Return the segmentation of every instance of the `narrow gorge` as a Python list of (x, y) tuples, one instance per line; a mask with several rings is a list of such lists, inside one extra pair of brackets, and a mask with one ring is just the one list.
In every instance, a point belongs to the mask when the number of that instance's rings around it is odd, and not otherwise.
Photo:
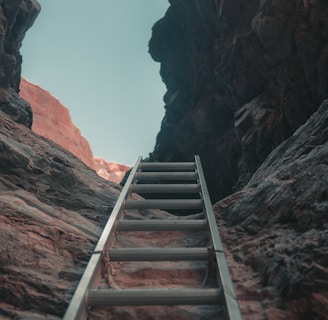
[[(164, 16), (154, 25), (149, 43), (149, 53), (154, 60), (160, 63), (160, 75), (167, 89), (164, 99), (165, 111), (154, 149), (150, 150), (149, 161), (192, 161), (194, 154), (200, 154), (230, 269), (244, 319), (328, 320), (328, 99), (328, 2), (324, 0), (248, 0), (169, 0), (170, 6)], [(54, 118), (58, 113), (49, 111), (62, 105), (35, 103), (41, 97), (43, 102), (51, 96), (43, 90), (21, 79), (22, 58), (20, 48), (26, 32), (31, 28), (41, 9), (36, 0), (1, 0), (0, 5), (0, 279), (0, 319), (61, 319), (93, 250), (104, 225), (122, 189), (118, 183), (127, 167), (110, 168), (100, 160), (95, 160), (84, 141), (83, 152), (70, 149), (71, 141), (64, 145), (53, 137), (60, 137), (52, 124), (56, 122), (65, 136), (76, 138), (80, 133), (78, 129), (64, 123), (70, 118)], [(139, 319), (137, 311), (120, 309), (112, 316), (116, 319)], [(159, 314), (149, 312), (149, 319), (168, 319), (170, 308)], [(107, 314), (97, 313), (93, 319), (111, 319)], [(187, 273), (181, 281), (192, 282), (192, 276)], [(175, 241), (168, 232), (163, 242)], [(102, 167), (105, 173), (102, 179), (97, 173)], [(197, 318), (211, 319), (205, 312)], [(164, 271), (157, 279), (164, 281), (166, 275)], [(51, 138), (42, 129), (55, 133)], [(188, 319), (185, 315), (175, 319)], [(151, 216), (159, 213), (146, 212)]]

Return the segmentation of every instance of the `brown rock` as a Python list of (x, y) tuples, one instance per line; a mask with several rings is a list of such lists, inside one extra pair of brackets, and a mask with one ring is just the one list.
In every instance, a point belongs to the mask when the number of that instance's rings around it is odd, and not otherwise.
[(60, 145), (80, 159), (88, 166), (96, 171), (98, 175), (105, 179), (119, 183), (126, 172), (130, 167), (106, 161), (101, 158), (94, 158), (91, 148), (87, 140), (81, 135), (80, 131), (72, 122), (68, 109), (60, 103), (60, 101), (54, 97), (47, 91), (34, 84), (33, 84), (22, 78), (21, 82), (20, 91), (20, 96), (30, 103), (33, 111), (33, 123), (32, 130), (37, 133), (45, 137), (50, 139)]
[[(2, 113), (0, 119), (0, 239), (2, 245), (0, 249), (0, 319), (61, 319), (63, 315), (96, 243), (120, 190), (119, 186), (99, 177), (81, 161), (63, 148), (53, 142), (14, 122)], [(104, 274), (100, 285), (104, 288), (111, 286), (118, 288), (171, 286), (176, 287), (201, 286), (206, 273), (207, 261), (182, 263), (175, 266), (170, 263), (112, 263), (115, 273), (110, 280), (108, 272)], [(92, 317), (103, 319), (167, 319), (168, 315), (178, 320), (205, 319), (217, 318), (218, 306), (180, 306), (174, 307), (162, 306), (160, 307), (114, 307), (106, 310), (102, 308), (93, 308)], [(207, 241), (208, 233), (198, 234), (178, 232), (147, 232), (131, 235), (119, 233), (115, 246), (159, 246), (175, 246), (182, 243), (188, 246), (198, 246)], [(148, 210), (138, 214), (134, 209), (126, 213), (130, 219), (168, 219), (176, 217), (162, 211)], [(205, 284), (213, 286), (214, 276)]]
[(120, 190), (119, 186), (103, 179), (70, 153), (50, 140), (42, 137), (23, 126), (13, 122), (4, 113), (0, 115), (0, 240), (2, 244), (0, 250), (0, 318), (58, 319), (62, 317), (67, 305), (93, 249), (103, 226), (114, 205)]
[(91, 168), (95, 168), (95, 164), (93, 154), (90, 146), (88, 142), (81, 134), (80, 130), (72, 122), (68, 109), (64, 106), (54, 97), (47, 91), (34, 84), (33, 84), (22, 78), (20, 89), (20, 93), (21, 97), (30, 103), (33, 111), (33, 121), (32, 130), (40, 135), (50, 139), (62, 146), (84, 162), (87, 165)]

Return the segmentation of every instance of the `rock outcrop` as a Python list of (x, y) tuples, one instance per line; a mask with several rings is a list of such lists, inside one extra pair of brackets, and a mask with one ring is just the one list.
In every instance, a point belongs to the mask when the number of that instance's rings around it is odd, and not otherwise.
[(33, 121), (32, 130), (40, 135), (52, 140), (72, 153), (84, 162), (88, 166), (96, 171), (98, 175), (108, 180), (119, 183), (129, 167), (124, 165), (105, 161), (101, 158), (95, 158), (88, 141), (82, 136), (80, 130), (73, 124), (68, 110), (59, 100), (54, 97), (47, 91), (34, 84), (30, 83), (26, 79), (22, 78), (20, 88), (20, 96), (30, 103), (33, 113)]
[(32, 130), (38, 134), (52, 140), (72, 153), (80, 159), (91, 168), (95, 167), (94, 157), (90, 146), (87, 140), (82, 136), (80, 131), (73, 123), (68, 109), (62, 105), (62, 103), (48, 92), (37, 85), (33, 84), (22, 78), (20, 88), (20, 96), (30, 103), (33, 113), (33, 121)]
[[(154, 26), (150, 49), (153, 57), (161, 63), (161, 74), (168, 88), (165, 98), (166, 112), (152, 157), (159, 161), (191, 160), (195, 153), (200, 154), (213, 200), (221, 199), (214, 207), (244, 320), (285, 319), (298, 320), (327, 319), (328, 291), (328, 233), (328, 101), (321, 102), (327, 95), (327, 1), (278, 0), (248, 1), (247, 6), (241, 1), (170, 0), (171, 6), (163, 19)], [(29, 129), (32, 123), (30, 108), (17, 95), (20, 78), (19, 45), (25, 32), (37, 15), (40, 6), (33, 0), (4, 1), (0, 2), (2, 39), (0, 53), (0, 98), (6, 96), (8, 100), (0, 104), (0, 245), (0, 319), (60, 319), (64, 312), (120, 191), (120, 186), (97, 176), (95, 172), (63, 147)], [(117, 265), (118, 276), (114, 285), (118, 287), (144, 284), (143, 277), (147, 277), (150, 285), (165, 282), (167, 276), (176, 277), (178, 283), (200, 280), (204, 270), (200, 269), (197, 273), (172, 273), (164, 265), (151, 275), (146, 267)], [(142, 307), (138, 309), (113, 308), (109, 314), (101, 309), (94, 310), (94, 318), (137, 319), (143, 318), (162, 319), (170, 318), (173, 308), (164, 308), (156, 311)], [(168, 232), (156, 244), (151, 234), (140, 235), (138, 239), (119, 237), (122, 243), (168, 245), (178, 240)], [(199, 315), (187, 307), (177, 314), (176, 319), (210, 319), (213, 312), (205, 307)], [(159, 218), (169, 213), (146, 211), (136, 218)], [(182, 239), (194, 245), (199, 240), (194, 233)], [(97, 159), (99, 165), (108, 166)]]
[[(5, 320), (14, 319), (44, 319), (57, 320), (62, 319), (74, 291), (97, 242), (103, 227), (111, 212), (120, 191), (120, 186), (103, 179), (76, 157), (66, 150), (50, 140), (39, 135), (22, 125), (14, 122), (6, 115), (0, 111), (0, 243), (0, 318)], [(175, 280), (174, 285), (184, 287), (201, 285), (207, 270), (207, 261), (195, 262), (180, 263), (177, 269), (170, 263), (119, 262), (111, 264), (115, 271), (114, 282), (110, 281), (105, 274), (101, 282), (101, 287), (106, 288), (110, 285), (117, 288), (165, 286)], [(136, 319), (163, 320), (174, 314), (176, 319), (185, 320), (212, 319), (218, 312), (217, 306), (177, 307), (167, 306), (148, 308), (150, 307), (135, 307), (93, 308), (90, 318), (105, 319)], [(119, 234), (116, 246), (172, 246), (178, 243), (186, 243), (191, 246), (201, 245), (207, 238), (207, 234), (200, 235), (187, 232), (145, 232), (132, 236)], [(159, 210), (144, 210), (140, 215), (131, 209), (127, 214), (130, 219), (164, 219), (176, 217)]]
[(194, 154), (199, 154), (203, 161), (213, 202), (224, 197), (244, 186), (271, 151), (294, 132), (318, 107), (328, 93), (327, 71), (328, 56), (327, 43), (328, 31), (327, 27), (328, 5), (326, 1), (279, 0), (251, 1), (245, 3), (239, 0), (223, 1), (195, 1), (173, 0), (165, 16), (154, 25), (149, 47), (153, 59), (161, 63), (160, 74), (168, 89), (164, 97), (166, 111), (152, 156), (154, 160), (165, 161), (191, 160)]
[(0, 110), (10, 115), (12, 119), (29, 127), (32, 125), (32, 113), (31, 108), (27, 102), (20, 98), (18, 94), (20, 82), (22, 58), (19, 51), (26, 32), (32, 25), (40, 11), (40, 6), (36, 0), (4, 0), (0, 2)]
[(327, 319), (328, 293), (328, 144), (328, 101), (325, 101), (316, 113), (288, 139), (273, 151), (242, 190), (216, 203), (215, 208), (220, 225), (223, 242), (226, 246), (233, 277), (245, 319), (289, 319), (293, 320), (318, 319)]
[(42, 137), (20, 124), (15, 123), (1, 111), (0, 114), (0, 243), (0, 319), (58, 319), (63, 316), (70, 298), (77, 283), (120, 192), (119, 186), (100, 177), (75, 156), (50, 140)]

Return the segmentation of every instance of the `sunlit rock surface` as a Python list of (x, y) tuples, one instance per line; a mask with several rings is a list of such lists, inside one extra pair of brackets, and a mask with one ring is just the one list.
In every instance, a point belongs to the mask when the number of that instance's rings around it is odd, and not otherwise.
[[(0, 113), (0, 244), (0, 319), (61, 319), (64, 313), (97, 241), (104, 225), (115, 203), (120, 190), (118, 185), (103, 179), (76, 157), (57, 144), (14, 122), (6, 114)], [(102, 287), (114, 286), (116, 288), (147, 287), (157, 287), (168, 284), (173, 287), (184, 287), (201, 286), (206, 276), (207, 262), (180, 263), (177, 267), (169, 263), (113, 263), (116, 275), (110, 280), (105, 272), (101, 282)], [(108, 311), (102, 308), (94, 309), (92, 315), (101, 319), (166, 319), (174, 314), (176, 319), (185, 320), (211, 319), (218, 311), (218, 306), (204, 307), (164, 307), (112, 308)], [(132, 235), (119, 234), (116, 246), (159, 246), (157, 247), (180, 245), (194, 246), (207, 244), (207, 234), (200, 234), (176, 232), (143, 232)], [(134, 219), (166, 219), (175, 217), (162, 211), (144, 210), (141, 214), (131, 211), (128, 216)], [(214, 285), (212, 279), (205, 285)]]
[(37, 85), (33, 84), (22, 78), (20, 89), (20, 96), (30, 103), (33, 111), (33, 121), (32, 130), (39, 134), (52, 140), (66, 149), (71, 152), (80, 159), (87, 165), (98, 173), (98, 175), (108, 180), (116, 182), (120, 182), (125, 173), (130, 168), (124, 165), (108, 162), (100, 158), (95, 158), (88, 141), (82, 136), (80, 131), (73, 123), (68, 110), (59, 100), (54, 97), (47, 91), (41, 88)]
[(127, 172), (130, 168), (130, 167), (125, 165), (112, 162), (105, 161), (104, 159), (97, 157), (94, 158), (95, 168), (97, 174), (105, 179), (118, 183), (122, 181), (123, 178)]

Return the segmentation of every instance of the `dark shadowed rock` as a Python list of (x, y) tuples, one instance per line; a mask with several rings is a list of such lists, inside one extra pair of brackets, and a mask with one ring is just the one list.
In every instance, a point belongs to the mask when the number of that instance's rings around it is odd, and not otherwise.
[(328, 91), (326, 66), (328, 61), (327, 34), (328, 5), (326, 1), (274, 0), (259, 1), (251, 0), (246, 3), (240, 0), (220, 1), (176, 0), (170, 1), (171, 5), (164, 17), (154, 25), (149, 47), (153, 59), (161, 63), (160, 74), (168, 89), (164, 97), (166, 111), (152, 156), (157, 161), (172, 161), (191, 160), (195, 153), (201, 156), (213, 201), (220, 199), (245, 185), (270, 152), (305, 122), (327, 96)]
[[(247, 319), (306, 319), (327, 319), (328, 291), (328, 184), (328, 101), (325, 101), (314, 115), (288, 139), (273, 151), (242, 190), (219, 202), (214, 206), (219, 221), (222, 226), (222, 236), (227, 249), (243, 311)], [(275, 318), (272, 314), (280, 315)]]
[(19, 51), (26, 32), (33, 24), (41, 8), (39, 4), (36, 0), (4, 0), (0, 2), (0, 110), (8, 114), (15, 121), (23, 124), (30, 128), (32, 124), (32, 113), (31, 108), (28, 103), (18, 96), (20, 82), (22, 58)]

